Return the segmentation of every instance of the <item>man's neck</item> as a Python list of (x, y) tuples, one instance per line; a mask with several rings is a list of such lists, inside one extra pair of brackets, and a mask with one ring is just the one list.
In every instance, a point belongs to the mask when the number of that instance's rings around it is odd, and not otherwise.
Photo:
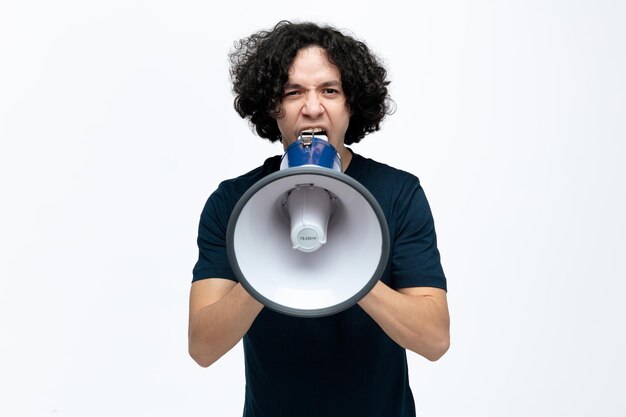
[(345, 147), (342, 147), (339, 153), (341, 159), (342, 167), (342, 172), (346, 171), (352, 159), (352, 152)]

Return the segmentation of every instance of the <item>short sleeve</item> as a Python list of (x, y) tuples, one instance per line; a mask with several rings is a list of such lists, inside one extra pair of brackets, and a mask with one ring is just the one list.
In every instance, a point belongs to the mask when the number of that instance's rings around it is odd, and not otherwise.
[(428, 201), (417, 177), (410, 175), (401, 183), (394, 209), (395, 226), (391, 229), (395, 232), (393, 238), (394, 243), (391, 255), (391, 279), (393, 288), (422, 287), (435, 287), (447, 290), (446, 278), (441, 263), (438, 248), (434, 222)]
[(238, 281), (230, 265), (228, 258), (226, 241), (227, 229), (231, 214), (240, 198), (251, 186), (262, 178), (279, 169), (281, 156), (277, 155), (266, 159), (264, 164), (238, 177), (221, 182), (217, 189), (209, 197), (201, 214), (197, 241), (199, 252), (198, 259), (193, 269), (193, 281), (209, 278), (223, 278)]
[(222, 278), (237, 281), (228, 260), (226, 245), (226, 236), (228, 223), (234, 204), (230, 200), (223, 184), (222, 184), (208, 199), (202, 212), (199, 225), (197, 243), (199, 251), (198, 259), (193, 269), (193, 281), (209, 278)]

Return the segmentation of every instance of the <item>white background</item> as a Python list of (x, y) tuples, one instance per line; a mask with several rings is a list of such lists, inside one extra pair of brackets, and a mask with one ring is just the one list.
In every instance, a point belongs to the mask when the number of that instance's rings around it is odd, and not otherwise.
[(241, 416), (244, 386), (242, 349), (238, 346), (208, 370), (198, 367), (186, 353), (187, 299), (196, 252), (196, 226), (205, 200), (220, 181), (248, 171), (282, 149), (258, 138), (233, 110), (226, 57), (235, 40), (287, 18), (332, 23), (366, 41), (388, 66), (397, 112), (386, 120), (383, 129), (353, 147), (354, 151), (419, 175), (431, 203), (448, 280), (453, 344), (446, 357), (433, 364), (411, 353), (410, 374), (419, 416), (626, 416), (625, 256), (626, 170), (626, 4), (618, 1), (418, 1), (411, 6), (375, 1), (258, 2), (156, 1), (2, 1), (0, 8), (0, 417), (200, 416)]

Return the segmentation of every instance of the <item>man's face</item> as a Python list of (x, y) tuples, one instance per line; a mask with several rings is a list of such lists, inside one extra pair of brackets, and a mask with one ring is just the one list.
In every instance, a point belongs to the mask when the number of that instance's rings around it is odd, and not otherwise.
[(330, 144), (334, 146), (342, 157), (348, 152), (344, 145), (344, 137), (348, 127), (350, 116), (341, 82), (341, 75), (339, 69), (328, 61), (325, 51), (321, 47), (314, 46), (299, 50), (290, 69), (288, 80), (284, 87), (282, 100), (280, 106), (284, 113), (283, 117), (277, 118), (277, 122), (285, 149), (292, 143), (297, 140), (301, 132), (308, 129), (320, 129), (324, 131)]

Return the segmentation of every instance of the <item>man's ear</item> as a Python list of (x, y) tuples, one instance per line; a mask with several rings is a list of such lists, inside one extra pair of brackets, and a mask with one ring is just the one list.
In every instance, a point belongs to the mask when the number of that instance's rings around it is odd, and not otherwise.
[(284, 116), (284, 112), (282, 108), (279, 103), (275, 108), (275, 109), (269, 112), (270, 117), (271, 117), (276, 120), (281, 118)]

